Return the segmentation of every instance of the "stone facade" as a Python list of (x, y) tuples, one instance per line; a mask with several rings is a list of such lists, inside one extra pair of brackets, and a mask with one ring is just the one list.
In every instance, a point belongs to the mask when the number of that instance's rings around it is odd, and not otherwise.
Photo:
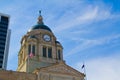
[(59, 62), (61, 63), (57, 63), (53, 65), (48, 67), (40, 68), (37, 69), (33, 72), (37, 74), (38, 80), (84, 80), (84, 74), (81, 73), (67, 65), (63, 62)]
[(63, 62), (58, 62), (60, 63), (57, 63), (53, 65), (46, 67), (39, 68), (35, 69), (33, 73), (20, 72), (14, 71), (0, 70), (0, 80), (84, 80), (84, 77), (85, 75), (81, 73), (67, 65)]
[(33, 73), (19, 72), (14, 71), (0, 70), (0, 80), (37, 80), (37, 75)]
[(61, 44), (54, 35), (50, 29), (50, 28), (45, 25), (44, 24), (42, 20), (43, 19), (41, 15), (38, 17), (38, 21), (37, 25), (33, 26), (31, 30), (28, 31), (26, 35), (23, 36), (21, 42), (21, 47), (18, 56), (18, 66), (17, 71), (10, 71), (0, 70), (0, 80), (84, 80), (85, 75), (82, 73), (78, 71), (67, 65), (63, 59), (63, 48)]

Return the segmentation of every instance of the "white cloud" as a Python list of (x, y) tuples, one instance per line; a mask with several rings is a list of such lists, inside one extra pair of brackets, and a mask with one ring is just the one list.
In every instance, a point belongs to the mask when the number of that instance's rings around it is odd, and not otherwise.
[(87, 7), (87, 9), (85, 13), (77, 18), (79, 21), (84, 21), (82, 22), (86, 21), (84, 22), (95, 19), (97, 17), (98, 13), (98, 7), (93, 8), (89, 7)]
[[(69, 11), (68, 9), (67, 12), (61, 13), (62, 14), (62, 18), (61, 16), (57, 21), (58, 24), (56, 24), (56, 26), (53, 30), (54, 32), (59, 34), (68, 30), (71, 30), (77, 27), (77, 29), (79, 25), (80, 28), (84, 25), (87, 25), (83, 27), (87, 27), (89, 26), (89, 28), (90, 28), (89, 24), (93, 24), (101, 21), (105, 21), (106, 22), (105, 20), (113, 20), (118, 19), (120, 18), (120, 14), (118, 14), (112, 13), (112, 9), (111, 11), (112, 7), (110, 6), (108, 6), (104, 4), (100, 4), (96, 5), (97, 4), (93, 5), (95, 4), (90, 4), (86, 5), (86, 3), (83, 3), (84, 5), (73, 8), (71, 8), (73, 9)], [(54, 20), (52, 21), (56, 21), (57, 20)], [(80, 30), (82, 29), (80, 29), (78, 29)]]
[[(69, 53), (64, 56), (69, 56), (73, 54), (77, 53), (83, 50), (85, 50), (89, 48), (94, 47), (99, 45), (103, 45), (111, 43), (113, 46), (114, 45), (116, 44), (112, 44), (113, 41), (115, 40), (119, 40), (120, 38), (120, 34), (114, 34), (116, 35), (112, 35), (104, 37), (93, 39), (82, 39), (80, 38), (75, 41), (76, 42), (78, 42), (79, 44), (75, 46), (77, 47), (75, 47), (68, 52)], [(80, 42), (81, 43), (79, 43), (79, 42)]]
[[(86, 24), (84, 25), (92, 23), (94, 20), (94, 22), (102, 20), (109, 19), (112, 14), (110, 13), (110, 9), (107, 10), (103, 8), (104, 9), (99, 8), (102, 6), (97, 5), (99, 6), (95, 6), (87, 5), (89, 6), (84, 6), (84, 9), (82, 10), (78, 10), (77, 12), (73, 13), (70, 12), (72, 11), (67, 11), (69, 12), (63, 14), (66, 16), (64, 16), (57, 21), (61, 21), (62, 22), (58, 24), (58, 26), (53, 30), (57, 33), (61, 31), (66, 30), (71, 28), (71, 29), (78, 25), (81, 26), (82, 24)], [(67, 15), (70, 15), (68, 19)]]
[[(97, 58), (86, 61), (85, 65), (86, 71), (87, 76), (88, 80), (119, 80), (120, 68), (119, 69), (120, 63), (119, 64), (120, 58), (119, 56), (120, 56), (120, 55), (115, 56), (116, 55), (112, 55), (112, 56), (100, 58)], [(81, 68), (82, 64), (83, 63), (79, 62), (76, 64), (76, 69), (77, 69), (83, 72)]]

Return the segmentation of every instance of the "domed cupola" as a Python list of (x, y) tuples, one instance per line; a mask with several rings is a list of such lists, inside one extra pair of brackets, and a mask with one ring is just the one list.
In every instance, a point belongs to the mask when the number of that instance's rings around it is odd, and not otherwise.
[(41, 15), (41, 11), (39, 11), (39, 15), (37, 24), (32, 27), (29, 31), (32, 31), (38, 29), (42, 29), (52, 32), (52, 31), (48, 26), (44, 25), (43, 21), (43, 17)]
[(21, 43), (21, 47), (18, 55), (19, 60), (18, 61), (18, 66), (17, 71), (33, 72), (36, 68), (40, 68), (45, 67), (58, 63), (62, 61), (64, 61), (63, 58), (63, 48), (61, 43), (59, 42), (54, 34), (48, 26), (44, 25), (42, 15), (41, 17), (41, 12), (39, 12), (40, 14), (38, 18), (37, 24), (36, 25), (32, 27), (30, 31), (22, 37)]

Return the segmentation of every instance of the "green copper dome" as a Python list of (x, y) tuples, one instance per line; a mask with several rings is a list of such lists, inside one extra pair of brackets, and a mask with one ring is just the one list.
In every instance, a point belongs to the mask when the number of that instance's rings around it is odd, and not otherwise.
[(33, 26), (30, 30), (30, 31), (38, 29), (42, 29), (52, 32), (50, 28), (47, 26), (43, 24), (37, 24)]
[(30, 31), (40, 29), (42, 29), (52, 32), (50, 28), (48, 26), (44, 25), (42, 15), (41, 17), (41, 13), (38, 18), (38, 20), (37, 24), (33, 26), (30, 30)]

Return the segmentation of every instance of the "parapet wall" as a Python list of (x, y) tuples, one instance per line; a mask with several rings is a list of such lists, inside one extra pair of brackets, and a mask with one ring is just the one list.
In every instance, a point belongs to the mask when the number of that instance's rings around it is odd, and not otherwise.
[(14, 71), (0, 70), (0, 80), (36, 80), (37, 79), (37, 75), (33, 73), (19, 72)]

